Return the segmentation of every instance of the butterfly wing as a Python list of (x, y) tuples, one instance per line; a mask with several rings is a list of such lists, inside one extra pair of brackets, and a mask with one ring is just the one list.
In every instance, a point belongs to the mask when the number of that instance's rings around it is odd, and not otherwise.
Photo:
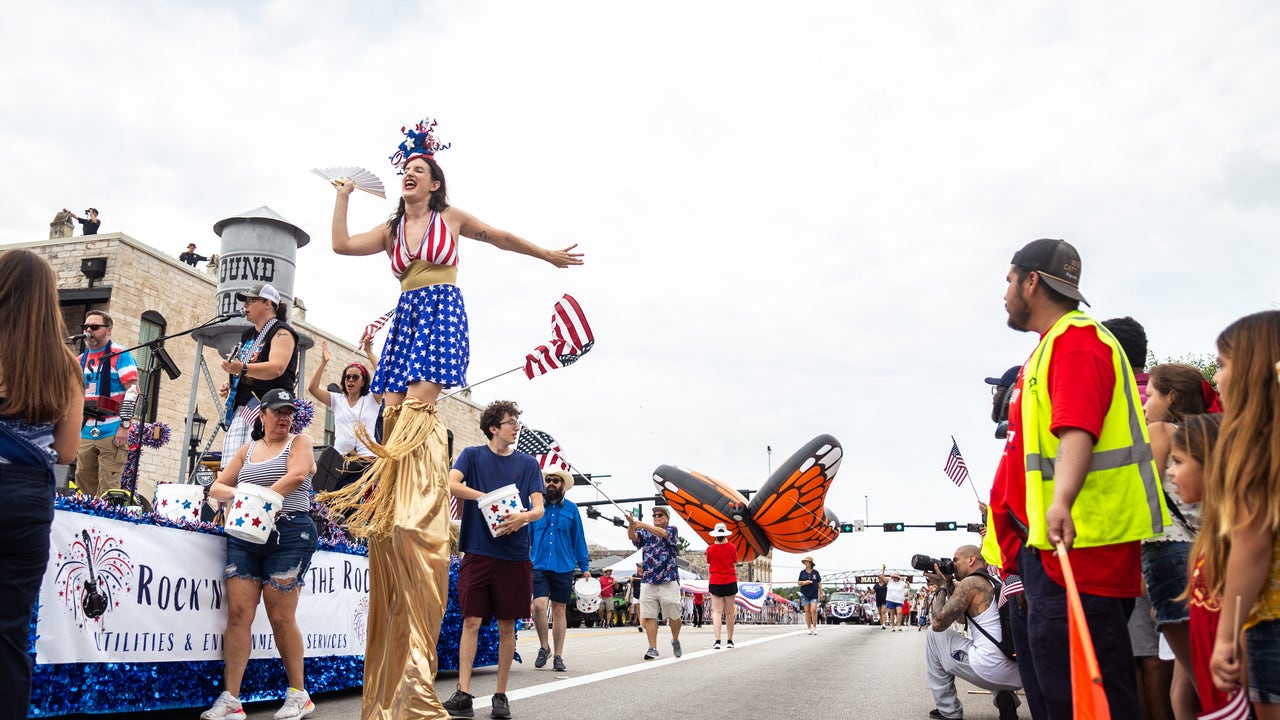
[(747, 501), (739, 492), (723, 482), (700, 473), (669, 465), (662, 465), (654, 471), (654, 482), (667, 502), (709, 545), (716, 539), (708, 534), (717, 523), (723, 522), (733, 533), (728, 539), (736, 548), (739, 562), (747, 562), (768, 553), (770, 548), (766, 537), (747, 516)]
[(775, 548), (790, 553), (801, 553), (818, 549), (832, 543), (838, 535), (838, 521), (834, 513), (824, 508), (826, 494), (842, 460), (842, 448), (837, 440), (829, 435), (820, 435), (795, 453), (776, 470), (753, 498), (746, 513), (761, 529)]

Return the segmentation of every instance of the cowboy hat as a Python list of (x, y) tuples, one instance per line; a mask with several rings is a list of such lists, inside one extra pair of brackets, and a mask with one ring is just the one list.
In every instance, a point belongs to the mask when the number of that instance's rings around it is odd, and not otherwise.
[(560, 478), (564, 484), (564, 492), (566, 492), (572, 488), (574, 484), (574, 479), (572, 474), (562, 469), (556, 469), (552, 470), (546, 470), (543, 474), (544, 479), (554, 476)]

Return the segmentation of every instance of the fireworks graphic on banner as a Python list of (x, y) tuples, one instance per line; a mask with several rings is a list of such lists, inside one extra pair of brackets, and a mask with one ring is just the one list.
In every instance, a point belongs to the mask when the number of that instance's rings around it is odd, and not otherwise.
[(354, 612), (353, 625), (355, 634), (362, 643), (367, 641), (367, 630), (369, 610), (369, 603), (368, 594), (365, 594), (358, 603)]
[[(58, 569), (55, 579), (59, 597), (82, 630), (88, 622), (102, 622), (102, 617), (120, 604), (119, 597), (127, 597), (132, 591), (131, 583), (134, 576), (134, 566), (120, 539), (93, 528), (82, 530), (65, 550), (59, 550), (54, 559)], [(95, 612), (94, 607), (100, 605), (101, 610)]]

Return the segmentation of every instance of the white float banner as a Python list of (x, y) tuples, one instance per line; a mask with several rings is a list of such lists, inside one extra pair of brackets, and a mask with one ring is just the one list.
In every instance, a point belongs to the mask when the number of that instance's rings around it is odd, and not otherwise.
[[(40, 592), (36, 648), (36, 664), (221, 660), (227, 616), (225, 536), (110, 519), (71, 511), (57, 510), (52, 527), (50, 559)], [(368, 562), (367, 557), (327, 551), (315, 552), (296, 611), (306, 656), (364, 655), (368, 605)], [(264, 605), (260, 601), (252, 627), (252, 658), (279, 657)], [(89, 617), (85, 611), (88, 588), (95, 588), (106, 609), (99, 617)]]

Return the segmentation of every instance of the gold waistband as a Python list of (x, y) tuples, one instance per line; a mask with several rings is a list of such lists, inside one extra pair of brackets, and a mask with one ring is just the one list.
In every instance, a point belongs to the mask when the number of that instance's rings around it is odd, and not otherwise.
[(445, 266), (418, 260), (412, 262), (406, 271), (400, 278), (402, 292), (439, 284), (456, 284), (458, 266)]

